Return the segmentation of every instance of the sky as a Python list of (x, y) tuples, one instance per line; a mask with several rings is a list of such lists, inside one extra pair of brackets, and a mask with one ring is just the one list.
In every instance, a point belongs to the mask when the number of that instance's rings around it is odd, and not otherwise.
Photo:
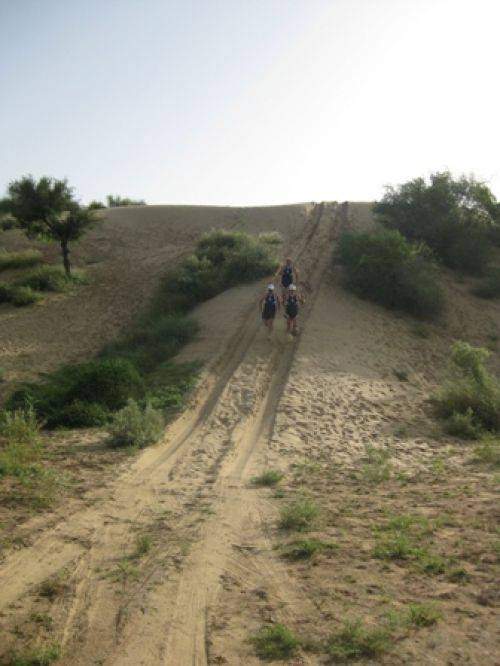
[(148, 203), (242, 205), (260, 205), (327, 200), (373, 200), (381, 197), (385, 186), (447, 168), (457, 175), (473, 173), (487, 182), (500, 199), (500, 89), (498, 85), (500, 4), (497, 0), (101, 0), (0, 0), (0, 196), (10, 181), (28, 173), (68, 179), (83, 204), (111, 193), (146, 199)]

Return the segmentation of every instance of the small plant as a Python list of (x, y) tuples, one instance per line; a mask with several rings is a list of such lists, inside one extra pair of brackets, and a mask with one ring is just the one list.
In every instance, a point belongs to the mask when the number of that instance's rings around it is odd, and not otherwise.
[(116, 413), (108, 429), (111, 436), (111, 443), (115, 446), (133, 446), (141, 448), (154, 443), (160, 438), (164, 430), (165, 422), (162, 413), (154, 408), (148, 403), (143, 410), (136, 401), (129, 399), (127, 405), (122, 409)]
[(268, 487), (275, 486), (281, 481), (284, 475), (280, 472), (275, 470), (268, 470), (260, 475), (252, 478), (252, 484), (258, 486), (264, 486)]
[(442, 617), (442, 613), (438, 610), (434, 604), (421, 603), (423, 604), (414, 604), (410, 605), (408, 613), (408, 622), (417, 627), (427, 627), (437, 623)]
[(480, 298), (489, 299), (495, 299), (500, 297), (500, 270), (499, 266), (494, 268), (490, 268), (479, 286), (474, 289), (473, 293)]
[(53, 620), (51, 616), (47, 613), (33, 612), (30, 616), (30, 620), (42, 626), (47, 630), (51, 629), (53, 625)]
[(416, 322), (411, 329), (413, 334), (417, 337), (424, 339), (428, 339), (430, 337), (430, 333), (429, 329), (424, 323), (420, 322)]
[(61, 650), (60, 646), (56, 644), (51, 644), (53, 645), (33, 648), (21, 653), (15, 653), (9, 662), (10, 666), (48, 666), (59, 659), (61, 655)]
[(393, 372), (395, 376), (399, 381), (403, 382), (407, 382), (408, 380), (408, 371), (404, 369), (394, 369)]
[(30, 287), (11, 285), (1, 281), (0, 286), (0, 303), (10, 303), (17, 307), (23, 307), (35, 303), (41, 299), (41, 295), (34, 291)]
[(257, 656), (265, 660), (282, 660), (287, 659), (293, 656), (297, 650), (299, 642), (291, 630), (281, 624), (274, 624), (276, 625), (262, 627), (259, 632), (250, 638), (250, 642), (254, 645)]
[(309, 530), (317, 519), (319, 514), (319, 509), (315, 503), (308, 499), (298, 499), (282, 507), (280, 515), (279, 526), (281, 529), (301, 531), (305, 531)]
[(147, 535), (140, 535), (136, 540), (136, 544), (135, 557), (141, 557), (149, 553), (152, 547), (153, 542), (151, 536)]
[(327, 644), (327, 650), (329, 655), (335, 660), (342, 661), (346, 661), (364, 658), (375, 658), (389, 650), (391, 646), (391, 635), (388, 629), (384, 628), (365, 628), (359, 620), (354, 622), (346, 621), (341, 629), (329, 637)]
[(42, 262), (42, 254), (37, 250), (27, 250), (23, 251), (15, 252), (0, 251), (0, 271), (11, 269), (24, 268), (31, 267)]
[(391, 454), (390, 450), (387, 448), (380, 449), (376, 448), (371, 445), (366, 445), (365, 450), (367, 459), (367, 463), (362, 468), (362, 474), (364, 479), (370, 483), (378, 484), (389, 479), (391, 475), (392, 467), (390, 462)]
[(416, 553), (416, 550), (411, 540), (407, 535), (400, 533), (390, 535), (380, 538), (374, 549), (374, 557), (379, 559), (400, 560), (408, 560), (414, 557)]
[(258, 237), (259, 241), (260, 241), (269, 245), (280, 245), (283, 241), (283, 237), (279, 232), (275, 231), (268, 232), (263, 232), (259, 233)]
[(139, 576), (139, 571), (137, 567), (126, 559), (119, 561), (115, 569), (106, 576), (115, 582), (125, 582), (128, 580), (136, 580)]
[(301, 540), (297, 540), (284, 546), (282, 552), (282, 556), (287, 559), (294, 561), (312, 559), (315, 555), (327, 550), (332, 550), (338, 547), (337, 545), (332, 543), (326, 543), (320, 540), (314, 539), (303, 539)]
[(43, 581), (40, 586), (38, 592), (41, 597), (47, 598), (51, 601), (65, 593), (68, 587), (63, 575), (57, 575)]

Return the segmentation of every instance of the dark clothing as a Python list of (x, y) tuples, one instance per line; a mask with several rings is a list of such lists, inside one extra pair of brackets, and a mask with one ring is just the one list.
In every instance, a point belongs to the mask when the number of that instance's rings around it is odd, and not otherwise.
[(285, 311), (289, 319), (294, 319), (298, 314), (298, 296), (290, 294), (286, 297), (285, 304)]
[(281, 283), (283, 287), (288, 288), (293, 282), (293, 268), (290, 266), (286, 266), (285, 264), (285, 266), (282, 273), (281, 279)]
[(264, 305), (262, 313), (262, 319), (266, 320), (274, 318), (276, 314), (277, 304), (276, 296), (273, 292), (272, 294), (267, 294), (264, 301)]

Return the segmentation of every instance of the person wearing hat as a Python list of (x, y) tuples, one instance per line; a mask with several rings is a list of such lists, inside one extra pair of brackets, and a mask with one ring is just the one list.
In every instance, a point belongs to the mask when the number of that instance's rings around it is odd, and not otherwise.
[(297, 326), (296, 326), (299, 309), (299, 303), (303, 303), (304, 299), (298, 294), (296, 284), (290, 284), (287, 293), (284, 298), (285, 316), (287, 320), (287, 334), (296, 335), (297, 331)]
[(262, 319), (268, 330), (268, 336), (271, 338), (275, 316), (280, 306), (279, 300), (276, 295), (274, 284), (269, 284), (266, 292), (259, 302), (259, 308), (262, 314)]

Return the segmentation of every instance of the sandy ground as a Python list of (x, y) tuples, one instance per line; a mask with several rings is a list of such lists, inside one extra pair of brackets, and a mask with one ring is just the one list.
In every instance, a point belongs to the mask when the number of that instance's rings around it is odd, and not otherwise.
[[(0, 395), (10, 389), (13, 383), (53, 369), (63, 363), (85, 359), (128, 327), (152, 296), (161, 276), (182, 256), (191, 251), (201, 234), (213, 228), (239, 229), (253, 233), (275, 230), (290, 238), (301, 231), (310, 204), (253, 208), (170, 206), (125, 207), (106, 210), (102, 221), (72, 248), (72, 262), (85, 270), (91, 283), (71, 295), (51, 295), (38, 305), (23, 309), (0, 305), (0, 366), (4, 371), (4, 381), (0, 385)], [(7, 249), (20, 249), (28, 246), (28, 241), (17, 232), (2, 233), (1, 244)], [(58, 249), (55, 245), (37, 244), (48, 260), (58, 262)]]
[[(331, 261), (332, 241), (345, 226), (370, 226), (369, 206), (324, 204), (309, 211), (308, 224), (293, 228), (292, 252), (312, 290), (301, 314), (301, 335), (288, 341), (281, 320), (269, 344), (256, 316), (255, 300), (242, 307), (243, 299), (259, 296), (259, 284), (230, 291), (202, 307), (197, 314), (214, 332), (183, 352), (213, 359), (189, 410), (167, 429), (164, 441), (119, 468), (117, 476), (54, 515), (50, 529), (34, 529), (25, 545), (9, 551), (0, 567), (0, 613), (5, 655), (12, 645), (61, 643), (63, 665), (159, 665), (172, 666), (222, 664), (251, 666), (260, 663), (248, 638), (264, 623), (280, 621), (292, 628), (312, 648), (338, 628), (344, 618), (361, 619), (370, 627), (384, 622), (389, 610), (402, 616), (413, 603), (434, 602), (443, 616), (434, 626), (422, 627), (396, 625), (390, 651), (376, 661), (388, 664), (497, 664), (498, 542), (494, 476), (488, 468), (473, 462), (472, 446), (443, 436), (430, 413), (428, 397), (442, 376), (450, 343), (458, 337), (495, 347), (499, 307), (472, 299), (468, 283), (458, 284), (446, 276), (449, 308), (441, 324), (426, 326), (424, 339), (410, 318), (390, 314), (345, 292)], [(337, 545), (309, 561), (294, 564), (281, 557), (281, 546), (297, 537), (276, 527), (281, 506), (299, 497), (315, 500), (321, 512), (309, 535)], [(378, 533), (396, 516), (412, 515), (413, 537), (447, 562), (446, 570), (431, 574), (418, 569), (413, 561), (383, 561), (372, 556)], [(366, 446), (389, 450), (388, 475), (373, 481)], [(272, 467), (285, 473), (278, 490), (254, 488), (252, 476)], [(322, 649), (300, 650), (286, 664), (330, 664)], [(149, 536), (151, 548), (140, 556), (136, 543), (138, 536)], [(232, 330), (224, 329), (227, 320), (235, 320)]]

